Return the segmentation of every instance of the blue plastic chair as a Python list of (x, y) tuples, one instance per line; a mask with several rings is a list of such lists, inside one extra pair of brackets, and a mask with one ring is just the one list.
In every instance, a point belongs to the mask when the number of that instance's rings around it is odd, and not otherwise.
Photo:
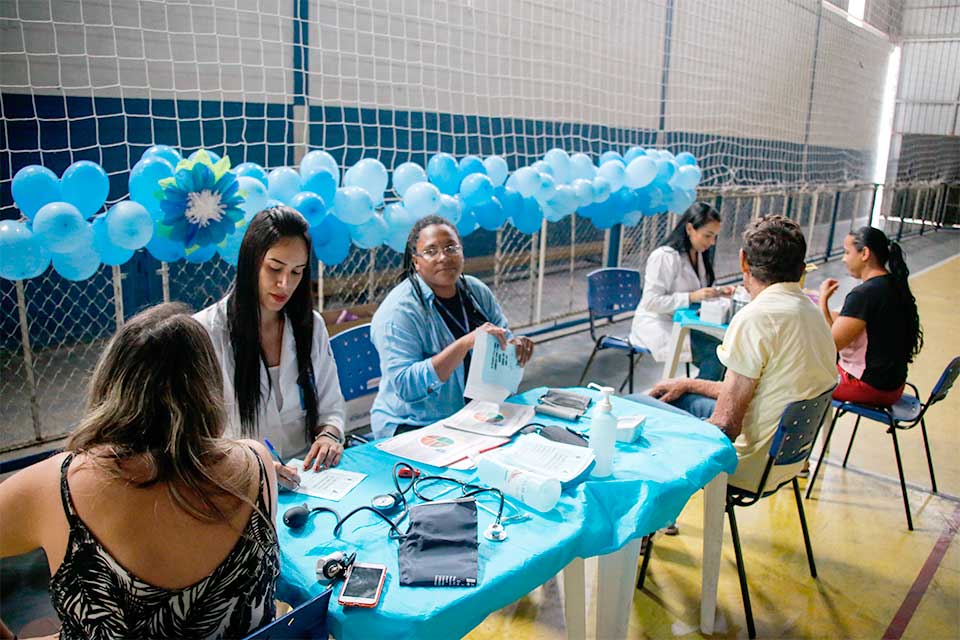
[(809, 498), (822, 463), (826, 456), (833, 431), (839, 417), (847, 413), (853, 414), (857, 417), (842, 466), (846, 467), (861, 418), (865, 418), (888, 425), (887, 433), (892, 436), (908, 529), (912, 532), (913, 526), (897, 436), (897, 430), (908, 430), (920, 424), (927, 459), (933, 493), (937, 493), (934, 468), (925, 425), (925, 413), (930, 407), (944, 399), (954, 383), (960, 375), (960, 356), (957, 356), (948, 364), (925, 403), (921, 402), (918, 388), (910, 382), (906, 383), (913, 391), (914, 396), (904, 395), (894, 405), (886, 407), (878, 407), (846, 402), (834, 401), (833, 405), (836, 409), (819, 458), (809, 483), (806, 494)]
[(327, 640), (328, 636), (327, 623), (327, 612), (333, 588), (327, 588), (324, 592), (247, 636), (244, 640)]
[(616, 349), (626, 351), (629, 362), (628, 376), (619, 390), (629, 381), (629, 392), (633, 394), (635, 356), (641, 356), (652, 353), (644, 347), (632, 345), (627, 337), (619, 337), (604, 335), (596, 336), (596, 322), (605, 319), (610, 323), (615, 315), (635, 310), (640, 302), (642, 291), (639, 271), (621, 268), (605, 268), (592, 271), (587, 275), (588, 285), (588, 308), (591, 339), (595, 344), (577, 386), (582, 386), (597, 352), (606, 349)]
[[(817, 572), (798, 481), (796, 476), (773, 487), (767, 487), (770, 472), (774, 466), (795, 464), (807, 460), (812, 452), (813, 446), (830, 406), (833, 388), (814, 398), (789, 404), (783, 412), (776, 432), (771, 443), (768, 460), (755, 491), (729, 486), (727, 491), (726, 510), (730, 524), (749, 638), (755, 638), (756, 634), (737, 524), (734, 511), (735, 507), (746, 507), (757, 503), (761, 498), (770, 496), (788, 483), (792, 485), (798, 511), (811, 577), (816, 578)], [(647, 541), (639, 577), (637, 583), (637, 588), (642, 590), (653, 544), (651, 536)]]
[(336, 364), (341, 391), (346, 401), (362, 396), (377, 393), (381, 374), (379, 355), (370, 337), (370, 323), (351, 328), (330, 338), (330, 344)]

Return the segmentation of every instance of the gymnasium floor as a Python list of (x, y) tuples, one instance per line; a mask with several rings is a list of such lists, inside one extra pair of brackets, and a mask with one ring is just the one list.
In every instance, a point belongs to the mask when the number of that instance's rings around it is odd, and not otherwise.
[[(959, 389), (932, 410), (927, 421), (940, 494), (932, 495), (919, 431), (903, 433), (900, 440), (916, 531), (907, 531), (890, 439), (877, 424), (863, 422), (847, 468), (840, 468), (853, 420), (841, 420), (812, 498), (805, 503), (820, 580), (809, 576), (793, 495), (785, 491), (737, 513), (758, 634), (762, 638), (921, 638), (925, 640), (960, 637), (960, 556), (954, 536), (960, 525), (960, 467), (957, 463)], [(698, 637), (701, 524), (700, 494), (694, 496), (679, 518), (680, 536), (658, 536), (644, 591), (635, 592), (629, 638)], [(939, 232), (903, 243), (914, 277), (911, 283), (919, 303), (926, 345), (909, 372), (924, 399), (951, 357), (960, 354), (960, 337), (953, 309), (960, 276), (960, 233)], [(47, 569), (41, 552), (0, 562), (0, 615), (22, 638), (51, 632), (57, 628), (46, 592)], [(561, 581), (556, 578), (515, 603), (493, 614), (467, 636), (473, 640), (509, 638), (565, 638)], [(539, 344), (523, 387), (576, 385), (585, 356), (592, 346), (588, 335), (584, 332)], [(726, 534), (719, 590), (717, 638), (747, 637), (732, 547)], [(622, 354), (600, 353), (590, 378), (619, 383), (626, 371)], [(637, 366), (636, 389), (642, 391), (658, 379), (660, 368), (648, 361)], [(823, 266), (807, 283), (814, 288), (824, 277), (843, 277), (843, 265), (838, 260)], [(845, 278), (836, 304), (854, 281)], [(588, 589), (595, 566), (595, 561), (587, 561)], [(613, 333), (626, 333), (628, 321), (615, 325)], [(596, 613), (595, 602), (587, 622), (592, 627)]]

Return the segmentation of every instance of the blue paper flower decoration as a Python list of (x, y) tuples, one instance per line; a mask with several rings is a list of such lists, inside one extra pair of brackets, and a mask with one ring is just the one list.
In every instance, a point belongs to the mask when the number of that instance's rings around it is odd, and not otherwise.
[(174, 176), (158, 182), (163, 188), (163, 198), (159, 204), (163, 217), (158, 223), (157, 232), (162, 236), (183, 244), (188, 255), (199, 248), (219, 243), (235, 231), (237, 223), (243, 219), (244, 213), (241, 208), (244, 199), (239, 192), (239, 184), (235, 175), (229, 171), (231, 161), (225, 156), (214, 164), (205, 150), (201, 150), (193, 160), (185, 159), (178, 163)]

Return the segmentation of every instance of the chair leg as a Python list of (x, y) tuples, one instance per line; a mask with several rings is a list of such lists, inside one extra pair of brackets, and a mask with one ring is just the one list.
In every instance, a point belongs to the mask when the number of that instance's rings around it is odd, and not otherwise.
[(819, 459), (810, 478), (806, 493), (806, 498), (809, 499), (821, 466), (827, 454), (830, 440), (837, 421), (840, 414), (840, 410), (839, 406), (835, 412), (826, 436)]
[(756, 638), (756, 634), (744, 565), (738, 530), (733, 505), (728, 505), (726, 510), (728, 515), (731, 529), (740, 585), (748, 631), (748, 636), (751, 640)]
[(642, 590), (645, 582), (645, 577), (652, 553), (654, 535), (652, 533), (647, 536), (640, 571), (636, 585), (637, 590)]
[(907, 490), (904, 476), (896, 431), (893, 421), (891, 418), (889, 432), (893, 439), (894, 448), (902, 494), (908, 527), (908, 530), (913, 531), (912, 519)]
[(855, 424), (842, 465), (845, 469), (850, 454), (855, 437), (856, 436), (861, 416), (858, 415)]
[(593, 350), (589, 358), (578, 382), (578, 386), (582, 386), (594, 358), (599, 349), (602, 338), (601, 336), (596, 342)]
[(937, 493), (937, 488), (932, 458), (925, 426), (925, 420), (921, 417), (921, 431), (923, 438), (930, 475), (932, 488), (932, 493)]
[(817, 574), (812, 547), (804, 511), (801, 494), (798, 481), (794, 477), (792, 484), (798, 510), (810, 571), (813, 578), (817, 578)]
[(690, 363), (688, 361), (686, 364), (685, 362), (686, 376), (687, 378), (691, 377)]
[(629, 393), (632, 394), (634, 393), (634, 367), (635, 365), (634, 354), (632, 350), (628, 352), (629, 364), (629, 370), (628, 374), (629, 384)]

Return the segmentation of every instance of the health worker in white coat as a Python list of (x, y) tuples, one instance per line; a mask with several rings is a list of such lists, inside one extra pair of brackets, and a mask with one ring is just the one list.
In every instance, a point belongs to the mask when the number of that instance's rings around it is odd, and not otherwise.
[(293, 208), (278, 206), (262, 210), (251, 220), (241, 243), (235, 280), (226, 297), (193, 316), (209, 331), (223, 374), (224, 396), (228, 419), (226, 437), (268, 439), (284, 461), (307, 450), (302, 470), (275, 461), (278, 479), (283, 487), (293, 490), (300, 482), (300, 472), (315, 471), (338, 464), (343, 451), (345, 406), (326, 328), (319, 314), (314, 311), (310, 274), (311, 241), (306, 220)]
[[(706, 203), (699, 202), (693, 204), (680, 218), (673, 230), (661, 244), (647, 259), (644, 276), (642, 297), (633, 319), (630, 339), (633, 344), (648, 348), (657, 362), (668, 360), (672, 350), (671, 338), (674, 312), (713, 297), (733, 294), (733, 287), (714, 287), (713, 254), (711, 250), (721, 229), (721, 216), (715, 209)], [(681, 361), (694, 363), (699, 369), (698, 378), (722, 380), (723, 368), (716, 356), (717, 339), (699, 332), (692, 332), (690, 341), (684, 347)]]

